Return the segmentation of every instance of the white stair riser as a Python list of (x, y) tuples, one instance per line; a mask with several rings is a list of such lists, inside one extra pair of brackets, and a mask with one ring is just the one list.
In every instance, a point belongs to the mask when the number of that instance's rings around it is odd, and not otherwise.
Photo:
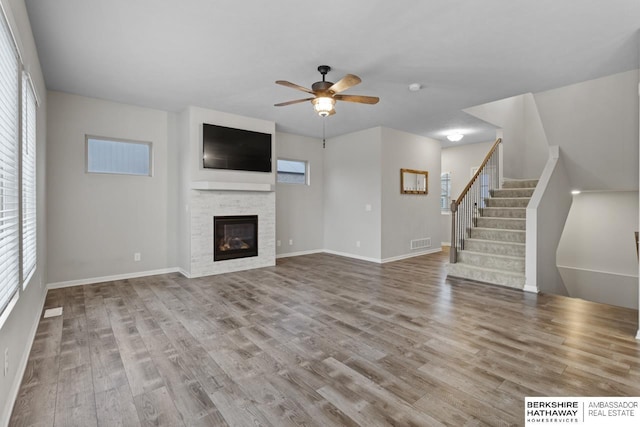
[(477, 227), (488, 228), (504, 229), (511, 230), (525, 230), (526, 224), (525, 219), (515, 218), (517, 219), (509, 218), (489, 218), (481, 217), (477, 219)]

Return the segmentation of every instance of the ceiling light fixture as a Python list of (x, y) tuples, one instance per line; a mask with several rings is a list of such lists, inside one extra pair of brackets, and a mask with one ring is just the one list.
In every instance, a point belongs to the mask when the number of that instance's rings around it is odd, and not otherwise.
[(409, 90), (413, 92), (417, 92), (417, 91), (421, 90), (422, 86), (420, 83), (413, 83), (408, 86)]
[(326, 117), (334, 113), (335, 99), (330, 97), (318, 97), (314, 99), (313, 98), (312, 102), (315, 111), (322, 117)]
[(573, 195), (578, 195), (582, 192), (579, 190), (572, 190), (571, 193)]
[(447, 134), (447, 139), (452, 142), (457, 142), (461, 140), (464, 136), (463, 134), (456, 132), (448, 135)]

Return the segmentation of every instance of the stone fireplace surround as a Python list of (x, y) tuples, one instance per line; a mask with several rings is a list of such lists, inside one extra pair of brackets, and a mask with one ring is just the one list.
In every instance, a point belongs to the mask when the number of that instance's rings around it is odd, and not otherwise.
[[(190, 274), (191, 278), (271, 266), (275, 265), (275, 193), (270, 185), (258, 184), (206, 183), (199, 182), (191, 184), (190, 197), (190, 223), (191, 269)], [(213, 216), (234, 216), (236, 215), (258, 215), (258, 256), (228, 260), (214, 261), (213, 256), (213, 237), (214, 231)]]

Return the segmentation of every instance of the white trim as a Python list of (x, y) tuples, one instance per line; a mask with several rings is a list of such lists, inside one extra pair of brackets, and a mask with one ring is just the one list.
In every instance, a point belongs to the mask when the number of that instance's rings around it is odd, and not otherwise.
[(449, 247), (451, 246), (451, 242), (447, 241), (445, 242), (444, 240), (442, 243), (441, 241), (441, 246), (449, 246)]
[(181, 268), (177, 268), (177, 272), (181, 274), (185, 277), (189, 279), (193, 278), (192, 277), (191, 274)]
[(391, 262), (398, 261), (415, 257), (434, 253), (441, 252), (443, 248), (439, 247), (441, 248), (435, 248), (424, 251), (421, 251), (413, 253), (401, 255), (393, 257), (387, 258), (381, 260), (381, 263), (386, 263)]
[(149, 276), (179, 272), (181, 272), (179, 268), (176, 267), (170, 268), (123, 274), (116, 275), (81, 279), (61, 282), (47, 283), (47, 289), (55, 289), (75, 286), (88, 285), (98, 283), (142, 277)]
[(0, 417), (0, 426), (8, 426), (14, 404), (17, 399), (22, 381), (27, 365), (32, 347), (39, 324), (46, 299), (46, 293), (44, 293), (41, 299), (41, 303), (39, 312), (39, 316), (35, 317), (35, 321), (27, 338), (29, 343), (28, 347), (23, 354), (20, 360), (13, 383), (9, 389), (7, 396), (9, 396), (4, 406), (2, 414)]
[(382, 263), (382, 260), (380, 259), (373, 258), (361, 256), (353, 254), (341, 252), (330, 250), (325, 249), (323, 252), (334, 255), (342, 256), (344, 257), (356, 259), (369, 262), (380, 264)]
[(283, 258), (293, 257), (321, 253), (325, 252), (324, 250), (320, 249), (319, 250), (315, 250), (301, 251), (288, 253), (278, 254), (276, 255), (276, 259)]
[(583, 268), (569, 266), (563, 265), (557, 265), (557, 268), (563, 268), (571, 270), (576, 270), (594, 273), (604, 274), (609, 275), (625, 277), (634, 278), (638, 279), (638, 275), (625, 274), (621, 273), (604, 271), (600, 270), (596, 270)]
[(634, 337), (638, 340), (640, 340), (640, 328), (637, 332), (636, 337)]
[(526, 284), (525, 285), (523, 288), (524, 293), (525, 292), (534, 293), (536, 294), (540, 292), (539, 291), (536, 285), (530, 286), (532, 285)]
[(4, 325), (4, 324), (9, 317), (19, 298), (21, 293), (17, 288), (14, 295), (11, 299), (7, 305), (4, 310), (0, 315), (0, 328), (1, 330)]

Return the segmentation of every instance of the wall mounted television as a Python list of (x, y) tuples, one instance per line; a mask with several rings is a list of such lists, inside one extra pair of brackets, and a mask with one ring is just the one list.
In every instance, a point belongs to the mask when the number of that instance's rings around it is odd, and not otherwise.
[(219, 169), (264, 172), (272, 172), (272, 135), (270, 134), (203, 123), (203, 169)]

